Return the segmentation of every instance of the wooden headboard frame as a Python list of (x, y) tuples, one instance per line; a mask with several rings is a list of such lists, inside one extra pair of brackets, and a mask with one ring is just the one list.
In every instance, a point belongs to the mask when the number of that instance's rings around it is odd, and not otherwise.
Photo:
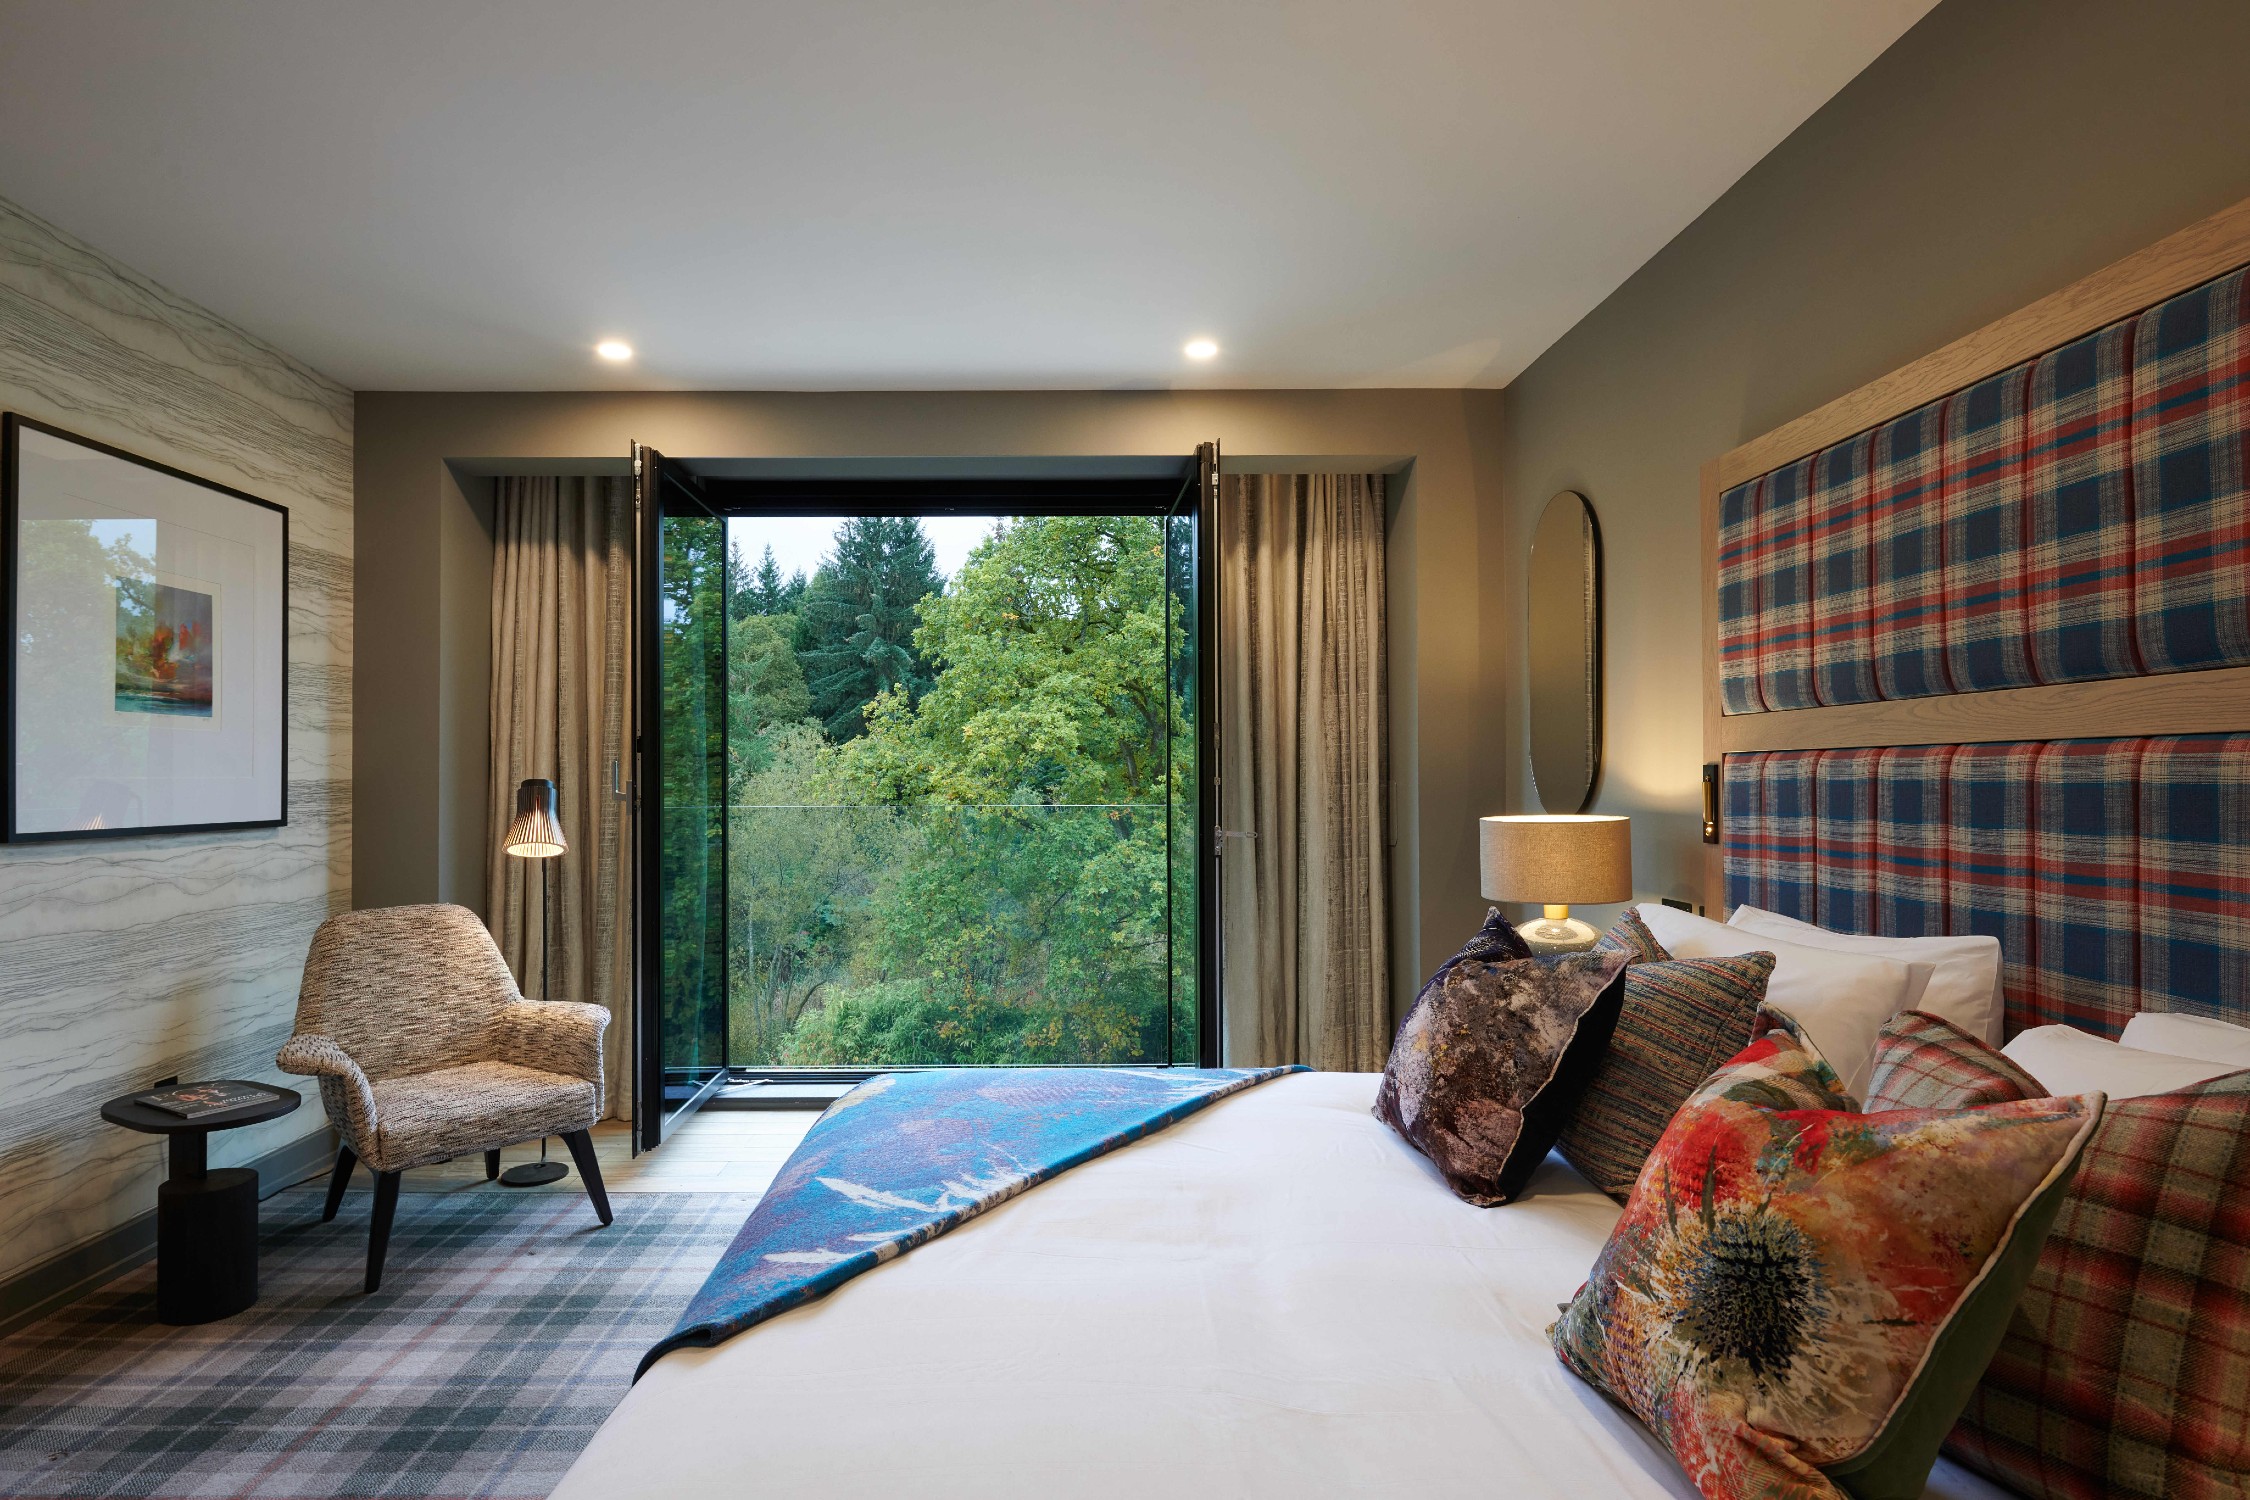
[[(1706, 764), (1730, 753), (2250, 731), (2250, 666), (1733, 715), (1721, 713), (1717, 556), (1720, 496), (1735, 485), (1777, 469), (2117, 321), (2250, 262), (2250, 199), (2246, 199), (1704, 464), (1701, 471), (1703, 741)], [(1706, 844), (1703, 878), (1704, 903), (1713, 916), (1725, 915), (1722, 846)]]

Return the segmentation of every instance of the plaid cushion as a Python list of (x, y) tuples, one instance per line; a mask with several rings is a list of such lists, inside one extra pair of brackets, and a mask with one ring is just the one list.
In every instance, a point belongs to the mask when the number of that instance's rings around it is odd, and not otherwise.
[(2143, 314), (2135, 327), (2131, 431), (2134, 498), (2133, 536), (2135, 636), (2145, 669), (2155, 672), (2250, 661), (2250, 482), (2250, 276), (2246, 269), (2181, 295)]
[(2112, 1103), (2081, 1164), (2006, 1337), (1948, 1441), (1947, 1452), (1968, 1466), (2036, 1500), (2144, 1497), (2148, 1500), (2237, 1500), (2250, 1490), (2250, 1073), (2239, 1073), (2171, 1093)]
[(1811, 617), (1814, 688), (1822, 704), (1872, 702), (1879, 697), (1870, 642), (1871, 562), (1869, 515), (1871, 435), (1862, 434), (1822, 451), (1812, 459), (1811, 534)]
[(2052, 741), (2039, 748), (2029, 869), (2032, 884), (2034, 1003), (2018, 1019), (2022, 1027), (2060, 1022), (2114, 1038), (2137, 1007), (2137, 785), (2141, 740)]
[(1765, 475), (1758, 510), (1752, 570), (1756, 597), (1759, 694), (1768, 710), (1785, 710), (1817, 706), (1812, 677), (1811, 568), (1811, 459), (1807, 458)]
[(1947, 403), (1944, 439), (1943, 488), (1945, 638), (1949, 675), (1957, 691), (1980, 691), (2035, 683), (2026, 643), (2024, 462), (2025, 396), (2031, 366), (2023, 364), (1964, 389)]
[(1939, 1017), (1918, 1011), (1906, 1011), (1890, 1019), (1879, 1034), (1865, 1109), (1869, 1113), (1901, 1109), (1951, 1109), (2045, 1097), (2049, 1090), (2012, 1061), (1973, 1034)]
[(2250, 736), (2196, 736), (2142, 741), (2139, 765), (2138, 873), (2139, 1009), (2191, 1012), (2239, 1021), (2250, 990)]
[(1747, 1047), (1775, 960), (1771, 953), (1759, 952), (1732, 957), (1629, 962), (1623, 1010), (1607, 1051), (1557, 1143), (1564, 1158), (1605, 1193), (1624, 1202), (1673, 1115), (1716, 1069)]
[(1825, 928), (1843, 933), (1870, 933), (1882, 930), (1875, 925), (1876, 888), (1875, 825), (1878, 768), (1884, 752), (1871, 749), (1823, 751), (1816, 768), (1817, 922)]
[(1941, 936), (1953, 931), (1948, 925), (1948, 790), (1951, 773), (1952, 746), (1887, 748), (1881, 752), (1877, 773), (1873, 836), (1874, 884), (1874, 918), (1867, 931), (1898, 937)]
[(1717, 566), (1719, 671), (1723, 712), (1730, 713), (1757, 712), (1764, 708), (1757, 681), (1758, 618), (1753, 563), (1757, 548), (1756, 521), (1763, 479), (1755, 479), (1726, 491), (1720, 498)]
[(1870, 638), (1877, 684), (1884, 699), (1902, 699), (1952, 692), (1944, 658), (1941, 484), (1945, 401), (1938, 401), (1877, 428), (1871, 438), (1870, 533), (1872, 548)]
[(1814, 920), (1816, 882), (1814, 820), (1816, 751), (1783, 751), (1725, 757), (1722, 770), (1725, 852), (1723, 858), (1728, 906), (1750, 904), (1803, 920)]
[(2129, 318), (2037, 359), (2032, 368), (2026, 417), (2028, 553), (2024, 570), (2031, 658), (2039, 680), (2049, 682), (2114, 678), (2140, 672), (2132, 647), (2132, 500), (2129, 481), (2129, 358), (2134, 324)]
[(1945, 808), (1947, 933), (1994, 935), (2001, 944), (2006, 1017), (2011, 1031), (2061, 1018), (2043, 1013), (2036, 1003), (2038, 972), (2033, 962), (2031, 826), (2033, 776), (2038, 744), (1957, 745), (1950, 754)]
[(1598, 939), (1595, 946), (1599, 951), (1622, 951), (1627, 954), (1629, 963), (1670, 961), (1672, 957), (1634, 909), (1628, 907), (1613, 926)]

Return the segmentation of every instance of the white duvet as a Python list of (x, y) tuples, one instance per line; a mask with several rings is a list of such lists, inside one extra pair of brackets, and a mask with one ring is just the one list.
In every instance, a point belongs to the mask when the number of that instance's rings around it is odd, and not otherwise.
[[(1554, 1157), (1515, 1205), (1481, 1210), (1456, 1200), (1424, 1160), (1370, 1115), (1375, 1075), (1295, 1074), (1233, 1096), (1150, 1138), (1070, 1171), (832, 1294), (707, 1351), (679, 1351), (658, 1362), (607, 1420), (555, 1493), (559, 1500), (726, 1497), (978, 1497), (1314, 1496), (1693, 1497), (1669, 1459), (1635, 1422), (1562, 1369), (1543, 1332), (1585, 1277), (1619, 1210)], [(1985, 1500), (2003, 1493), (1943, 1464), (1929, 1494)]]

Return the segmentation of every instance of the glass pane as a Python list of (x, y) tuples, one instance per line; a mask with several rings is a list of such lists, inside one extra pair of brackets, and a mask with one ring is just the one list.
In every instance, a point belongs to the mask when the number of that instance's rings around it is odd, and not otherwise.
[(658, 666), (661, 689), (661, 895), (663, 1108), (668, 1112), (684, 1103), (726, 1064), (725, 783), (724, 713), (726, 700), (724, 523), (708, 517), (665, 516), (660, 523)]
[(1201, 644), (1196, 584), (1197, 537), (1195, 512), (1190, 505), (1164, 518), (1165, 583), (1168, 624), (1166, 647), (1168, 714), (1166, 813), (1167, 817), (1167, 879), (1171, 944), (1169, 958), (1170, 1061), (1190, 1067), (1199, 1061), (1200, 1016), (1198, 984), (1200, 843), (1198, 735), (1196, 727), (1202, 708), (1197, 691)]
[(1175, 966), (1193, 973), (1193, 943), (1172, 934), (1172, 784), (1176, 767), (1169, 641), (1179, 609), (1168, 593), (1167, 523), (1145, 516), (736, 518), (729, 608), (731, 1060), (745, 1066), (1151, 1064), (1175, 1057)]

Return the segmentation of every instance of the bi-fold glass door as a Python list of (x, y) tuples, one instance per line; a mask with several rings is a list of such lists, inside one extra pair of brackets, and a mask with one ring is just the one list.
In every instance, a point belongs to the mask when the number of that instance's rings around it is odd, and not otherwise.
[(637, 450), (643, 554), (639, 608), (636, 1132), (643, 1147), (733, 1078), (857, 1076), (906, 1066), (1205, 1065), (1217, 1062), (1214, 577), (1207, 529), (1216, 510), (1217, 447), (1209, 444), (1190, 462), (1113, 477), (992, 481), (787, 482), (723, 477)]

